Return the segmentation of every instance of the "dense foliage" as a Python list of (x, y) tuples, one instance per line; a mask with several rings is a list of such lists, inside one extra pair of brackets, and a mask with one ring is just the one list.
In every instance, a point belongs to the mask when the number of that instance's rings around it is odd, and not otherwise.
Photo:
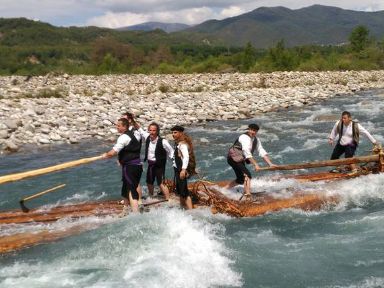
[(213, 43), (208, 39), (201, 39), (192, 34), (168, 34), (160, 30), (145, 32), (121, 31), (91, 27), (80, 28), (76, 27), (60, 28), (36, 21), (21, 19), (0, 19), (0, 75), (39, 75), (51, 72), (75, 74), (148, 73), (189, 73), (222, 72), (316, 71), (329, 70), (357, 70), (384, 69), (384, 42), (376, 40), (369, 36), (369, 30), (363, 26), (356, 27), (352, 32), (349, 38), (349, 43), (339, 46), (319, 46), (312, 45), (296, 47), (286, 47), (283, 39), (268, 49), (255, 49), (250, 42), (243, 47), (226, 47), (217, 43)]

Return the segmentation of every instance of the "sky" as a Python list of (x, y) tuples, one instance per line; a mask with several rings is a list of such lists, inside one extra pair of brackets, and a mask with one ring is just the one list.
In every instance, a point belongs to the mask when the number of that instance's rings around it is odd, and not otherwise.
[(123, 27), (148, 22), (184, 23), (191, 25), (198, 24), (211, 19), (222, 19), (239, 15), (253, 10), (260, 7), (268, 7), (283, 6), (292, 9), (298, 9), (316, 4), (339, 7), (345, 9), (363, 11), (375, 11), (384, 10), (384, 0), (305, 0), (213, 0), (209, 1), (203, 0), (0, 0), (0, 18), (24, 17), (29, 19), (38, 20), (57, 26), (95, 26), (111, 28)]

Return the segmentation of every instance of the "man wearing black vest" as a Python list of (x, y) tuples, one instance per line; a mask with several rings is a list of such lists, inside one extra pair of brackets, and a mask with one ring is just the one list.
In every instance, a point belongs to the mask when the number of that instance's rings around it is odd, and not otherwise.
[[(335, 147), (331, 156), (331, 160), (339, 159), (342, 154), (345, 154), (345, 158), (350, 158), (354, 156), (356, 150), (359, 143), (360, 133), (364, 134), (375, 146), (377, 142), (371, 134), (360, 124), (356, 121), (353, 121), (352, 118), (351, 113), (347, 111), (342, 112), (341, 120), (337, 121), (334, 126), (329, 136), (328, 141), (330, 145), (334, 145), (334, 140), (338, 137)], [(351, 164), (351, 173), (357, 173), (357, 169), (355, 164)], [(338, 168), (330, 171), (333, 172), (339, 172)]]
[(118, 160), (122, 167), (123, 183), (121, 194), (124, 199), (124, 207), (123, 214), (127, 214), (128, 205), (130, 205), (133, 212), (138, 212), (138, 205), (139, 195), (137, 190), (143, 170), (140, 158), (141, 144), (141, 134), (137, 131), (129, 130), (129, 124), (128, 120), (124, 118), (120, 118), (117, 122), (116, 127), (119, 133), (121, 134), (113, 148), (109, 152), (102, 154), (103, 158), (110, 158), (118, 154)]
[[(192, 209), (193, 205), (190, 191), (188, 189), (188, 183), (187, 178), (192, 175), (188, 171), (191, 166), (189, 165), (193, 162), (190, 156), (194, 155), (193, 151), (192, 140), (189, 136), (184, 133), (184, 127), (177, 125), (171, 128), (173, 138), (175, 142), (174, 162), (173, 164), (175, 175), (175, 180), (176, 192), (180, 197), (180, 202), (181, 206), (187, 209)], [(195, 171), (190, 172), (195, 174)]]
[(148, 132), (142, 132), (142, 129), (139, 129), (145, 139), (145, 155), (144, 162), (147, 161), (148, 165), (146, 181), (149, 193), (152, 197), (154, 189), (154, 184), (155, 178), (161, 191), (167, 200), (169, 199), (169, 190), (167, 186), (163, 183), (165, 172), (167, 158), (173, 159), (174, 151), (168, 140), (164, 139), (159, 136), (160, 128), (158, 124), (153, 121), (148, 127)]
[(252, 177), (250, 171), (247, 169), (246, 164), (252, 164), (257, 172), (260, 168), (253, 156), (254, 151), (257, 151), (259, 156), (263, 158), (265, 162), (269, 164), (269, 166), (275, 166), (269, 158), (267, 153), (262, 146), (260, 140), (256, 136), (259, 130), (259, 126), (256, 124), (249, 124), (247, 132), (239, 136), (239, 137), (231, 147), (228, 152), (227, 163), (231, 166), (235, 173), (236, 179), (229, 183), (226, 188), (231, 188), (235, 186), (244, 184), (244, 194), (247, 198), (251, 196), (250, 189), (251, 179)]

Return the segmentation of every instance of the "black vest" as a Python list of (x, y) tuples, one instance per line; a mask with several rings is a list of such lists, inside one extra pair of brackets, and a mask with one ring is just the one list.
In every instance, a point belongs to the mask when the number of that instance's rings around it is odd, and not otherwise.
[(134, 135), (134, 131), (129, 130), (125, 132), (131, 139), (131, 140), (128, 145), (121, 149), (119, 153), (118, 154), (118, 159), (121, 164), (125, 164), (132, 160), (136, 159), (140, 159), (141, 143), (141, 139), (139, 142), (137, 139)]
[[(164, 147), (163, 146), (163, 140), (159, 135), (158, 138), (156, 145), (155, 152), (156, 164), (165, 164), (166, 162), (167, 157), (167, 153)], [(148, 151), (150, 143), (150, 137), (148, 136), (146, 140), (145, 151), (145, 156), (144, 161), (147, 161), (148, 159)]]
[[(352, 135), (354, 143), (357, 146), (359, 143), (359, 138), (360, 134), (358, 126), (358, 124), (356, 121), (352, 121)], [(343, 131), (344, 123), (340, 120), (338, 125), (337, 127), (337, 131), (339, 135), (338, 143), (339, 145), (342, 137)]]
[[(252, 144), (251, 152), (252, 156), (253, 154), (256, 149), (258, 141), (257, 137), (255, 137)], [(242, 151), (242, 146), (240, 142), (239, 143), (239, 138), (236, 138), (238, 139), (234, 142), (233, 147)], [(251, 138), (247, 133), (242, 134), (245, 135), (246, 135)]]

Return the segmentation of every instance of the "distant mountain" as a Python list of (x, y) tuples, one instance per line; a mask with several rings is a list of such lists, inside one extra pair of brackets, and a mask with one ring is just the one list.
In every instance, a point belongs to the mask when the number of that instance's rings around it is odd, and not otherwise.
[(221, 20), (210, 20), (178, 33), (193, 33), (195, 37), (211, 39), (211, 41), (231, 46), (244, 46), (249, 40), (255, 47), (262, 48), (270, 47), (280, 40), (284, 39), (287, 46), (293, 46), (306, 44), (335, 45), (348, 42), (348, 37), (353, 29), (359, 25), (364, 25), (369, 29), (372, 35), (379, 39), (384, 38), (384, 11), (372, 12), (366, 12), (346, 10), (340, 8), (318, 5), (315, 5), (305, 8), (294, 10), (282, 7), (262, 7), (245, 14)]
[(175, 32), (187, 29), (188, 28), (192, 26), (190, 26), (185, 24), (177, 23), (171, 23), (151, 22), (147, 22), (141, 24), (130, 26), (118, 28), (115, 30), (123, 31), (127, 31), (125, 30), (132, 31), (149, 31), (153, 30), (160, 29), (168, 33)]

